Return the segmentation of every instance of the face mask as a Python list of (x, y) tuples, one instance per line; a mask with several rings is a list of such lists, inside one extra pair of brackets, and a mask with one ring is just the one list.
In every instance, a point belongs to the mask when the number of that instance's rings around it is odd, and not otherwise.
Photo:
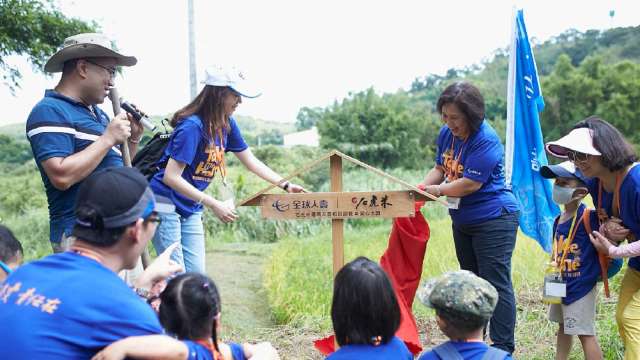
[(563, 204), (563, 205), (568, 203), (572, 200), (574, 192), (575, 192), (576, 188), (568, 187), (564, 187), (554, 184), (553, 188), (552, 197), (554, 202), (558, 204)]

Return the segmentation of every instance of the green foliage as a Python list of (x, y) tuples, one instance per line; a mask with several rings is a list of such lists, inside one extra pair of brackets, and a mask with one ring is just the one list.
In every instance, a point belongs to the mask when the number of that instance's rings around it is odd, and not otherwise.
[(318, 107), (311, 108), (307, 107), (302, 107), (299, 111), (296, 120), (295, 126), (297, 131), (307, 130), (317, 125), (320, 120), (322, 116), (323, 109)]
[(6, 57), (10, 55), (27, 55), (35, 71), (41, 71), (48, 57), (52, 55), (61, 44), (66, 37), (85, 32), (95, 32), (98, 27), (96, 23), (88, 23), (78, 19), (68, 18), (55, 8), (52, 1), (20, 0), (0, 0), (0, 69), (3, 79), (12, 91), (18, 86), (18, 82), (21, 77), (19, 70), (6, 62)]
[(362, 92), (352, 94), (340, 103), (336, 103), (324, 111), (318, 125), (318, 129), (321, 136), (321, 146), (327, 149), (337, 149), (372, 165), (384, 168), (402, 167), (407, 168), (416, 168), (416, 159), (425, 159), (433, 156), (433, 151), (429, 146), (435, 142), (439, 125), (439, 120), (430, 114), (424, 106), (413, 106), (409, 96), (405, 93), (400, 92), (396, 94), (381, 96), (377, 95), (372, 88)]
[(20, 141), (6, 135), (0, 134), (0, 163), (22, 164), (32, 158), (31, 150), (29, 144), (25, 141)]
[(0, 217), (7, 217), (12, 214), (21, 215), (29, 211), (30, 209), (47, 208), (46, 198), (43, 185), (34, 163), (30, 162), (18, 167), (12, 167), (4, 166), (3, 176), (0, 176), (0, 208)]
[(639, 130), (640, 109), (636, 105), (640, 100), (640, 64), (626, 61), (615, 64), (606, 64), (601, 56), (588, 56), (577, 68), (572, 65), (567, 55), (563, 55), (558, 58), (554, 71), (547, 77), (543, 79), (542, 86), (545, 93), (546, 107), (542, 114), (542, 129), (547, 139), (555, 139), (567, 133), (570, 128), (578, 121), (595, 114), (610, 122), (615, 126), (632, 142), (636, 144), (640, 143)]

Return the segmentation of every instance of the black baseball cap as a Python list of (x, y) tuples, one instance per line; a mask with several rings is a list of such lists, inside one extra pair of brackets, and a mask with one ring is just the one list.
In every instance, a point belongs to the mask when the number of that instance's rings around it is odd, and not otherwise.
[(141, 218), (145, 219), (155, 211), (168, 212), (175, 208), (169, 199), (162, 197), (156, 198), (150, 188), (146, 179), (137, 169), (128, 167), (113, 167), (98, 171), (86, 178), (79, 188), (77, 195), (75, 209), (76, 221), (71, 235), (91, 243), (106, 245), (113, 245), (113, 239), (107, 239), (102, 236), (105, 229), (121, 228), (129, 225)]
[(584, 182), (586, 179), (584, 175), (576, 167), (574, 163), (569, 161), (566, 161), (556, 165), (548, 165), (542, 166), (540, 170), (540, 174), (545, 178), (551, 179), (559, 177), (566, 178), (571, 178), (579, 180)]

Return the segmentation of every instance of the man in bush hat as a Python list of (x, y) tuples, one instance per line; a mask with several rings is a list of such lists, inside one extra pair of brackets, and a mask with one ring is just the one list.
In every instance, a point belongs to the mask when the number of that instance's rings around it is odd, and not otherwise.
[(94, 171), (113, 166), (122, 166), (121, 145), (127, 141), (131, 154), (135, 153), (143, 129), (129, 118), (124, 112), (110, 120), (106, 113), (95, 105), (103, 103), (114, 81), (118, 66), (134, 66), (137, 61), (135, 57), (123, 55), (113, 49), (111, 41), (105, 35), (94, 33), (83, 33), (65, 39), (62, 48), (47, 61), (43, 70), (50, 73), (63, 72), (60, 80), (54, 89), (46, 90), (44, 98), (34, 106), (27, 120), (26, 132), (45, 187), (49, 206), (50, 226), (49, 240), (55, 253), (64, 250), (64, 242), (69, 236), (74, 223), (73, 206), (80, 183)]

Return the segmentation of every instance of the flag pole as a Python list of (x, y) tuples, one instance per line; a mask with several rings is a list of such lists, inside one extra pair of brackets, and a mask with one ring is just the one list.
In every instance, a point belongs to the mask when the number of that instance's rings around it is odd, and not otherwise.
[(515, 107), (515, 89), (516, 67), (517, 28), (516, 18), (517, 10), (515, 6), (512, 7), (511, 30), (511, 40), (509, 54), (508, 81), (507, 86), (507, 115), (505, 141), (505, 181), (506, 185), (510, 190), (512, 183), (513, 158), (514, 152)]

